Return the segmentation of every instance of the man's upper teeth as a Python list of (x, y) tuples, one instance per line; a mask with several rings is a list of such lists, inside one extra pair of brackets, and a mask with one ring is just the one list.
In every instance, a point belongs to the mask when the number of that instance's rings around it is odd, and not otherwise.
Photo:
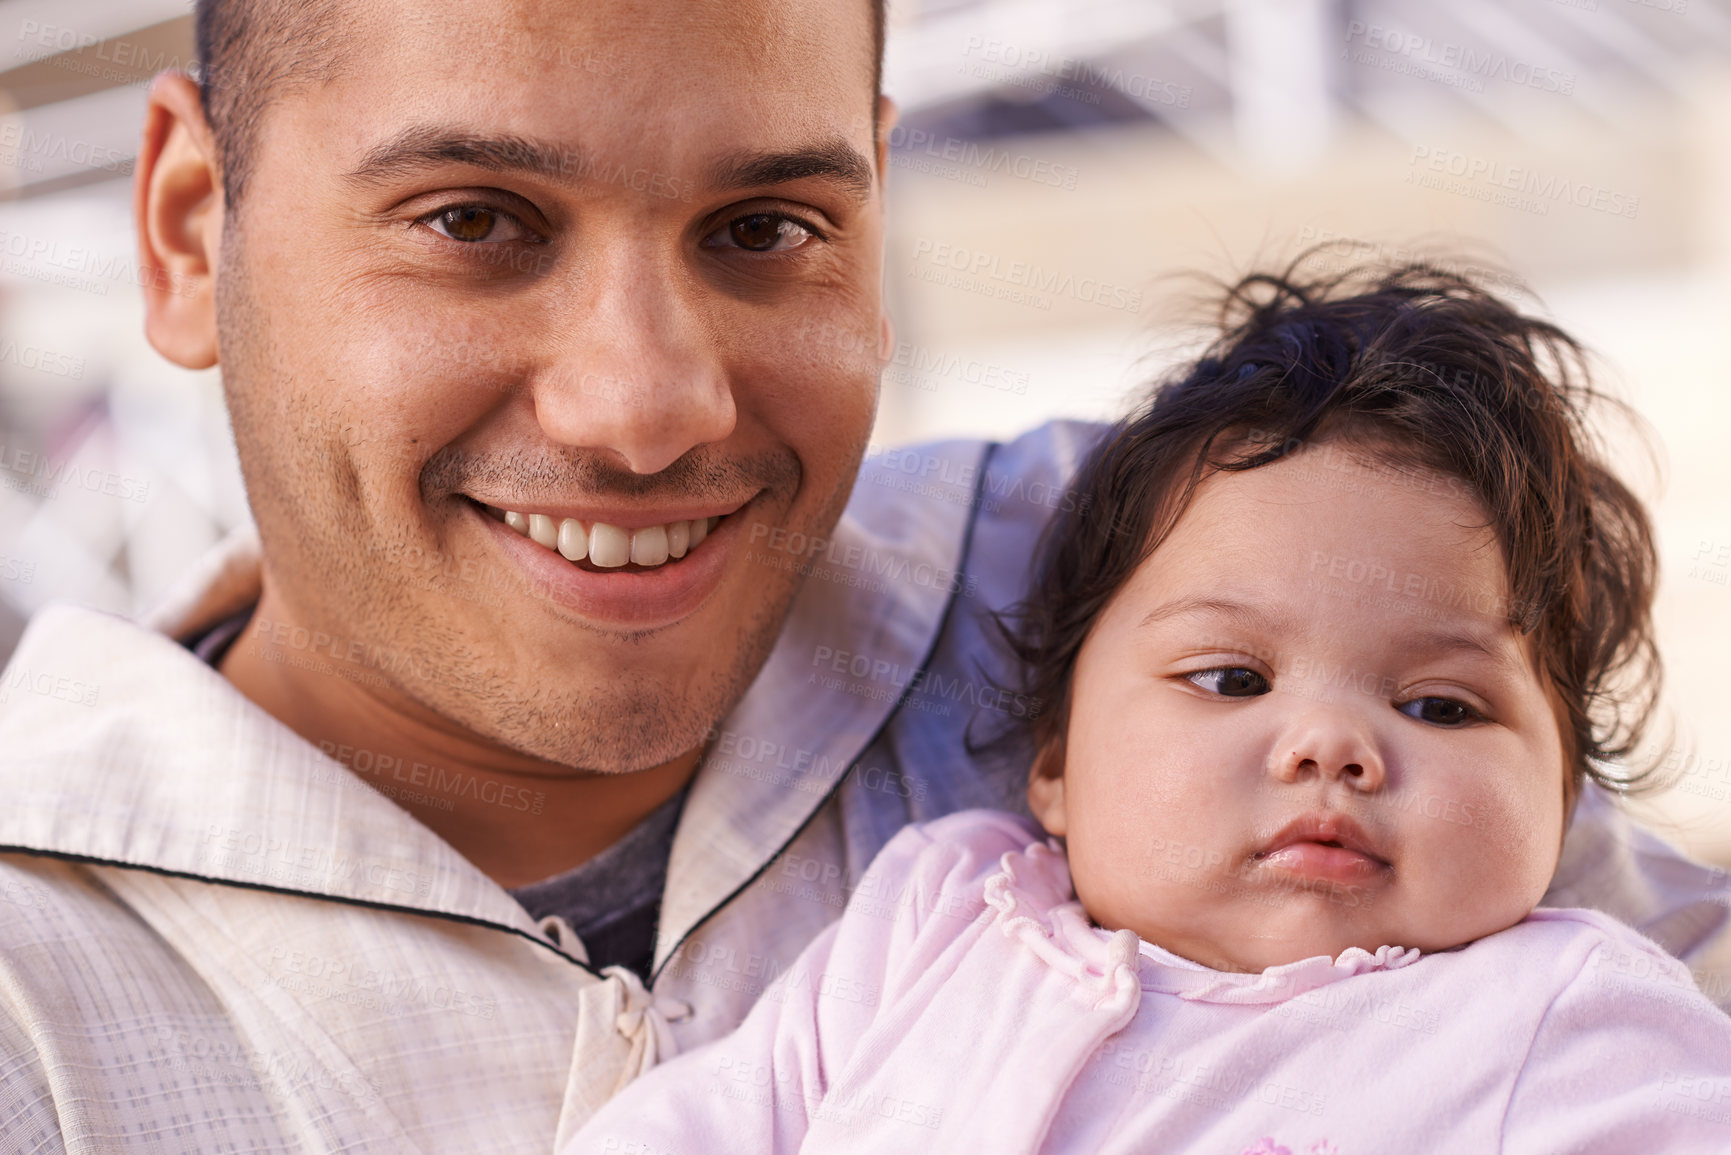
[(604, 568), (616, 568), (631, 563), (646, 567), (658, 566), (670, 559), (680, 558), (703, 541), (709, 529), (709, 518), (678, 521), (630, 530), (599, 521), (588, 523), (572, 518), (557, 520), (547, 515), (506, 511), (503, 518), (508, 526), (546, 548), (555, 550), (571, 561), (589, 560), (593, 565)]

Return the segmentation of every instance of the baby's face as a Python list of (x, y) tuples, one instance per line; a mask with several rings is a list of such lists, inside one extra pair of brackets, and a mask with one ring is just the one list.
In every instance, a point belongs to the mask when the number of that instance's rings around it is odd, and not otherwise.
[(1049, 831), (1065, 836), (1078, 896), (1097, 924), (1122, 929), (1215, 969), (1251, 971), (1355, 947), (1449, 948), (1510, 926), (1536, 906), (1555, 868), (1564, 820), (1565, 753), (1557, 714), (1524, 639), (1508, 625), (1506, 569), (1483, 512), (1458, 481), (1428, 473), (1394, 475), (1338, 443), (1246, 472), (1211, 476), (1170, 535), (1100, 615), (1078, 657), (1061, 775), (1035, 774), (1029, 800)]

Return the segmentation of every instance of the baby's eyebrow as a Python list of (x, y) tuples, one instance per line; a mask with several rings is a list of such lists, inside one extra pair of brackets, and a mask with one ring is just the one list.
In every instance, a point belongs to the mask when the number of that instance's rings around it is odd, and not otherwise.
[(1412, 637), (1413, 651), (1426, 656), (1463, 654), (1467, 656), (1481, 656), (1508, 670), (1516, 670), (1522, 667), (1517, 645), (1512, 645), (1515, 636), (1511, 626), (1502, 631), (1483, 631), (1471, 628), (1442, 628), (1426, 631), (1416, 631)]
[(1139, 623), (1138, 628), (1151, 626), (1174, 617), (1185, 616), (1208, 616), (1225, 617), (1251, 629), (1267, 633), (1277, 632), (1283, 624), (1262, 607), (1251, 603), (1232, 599), (1207, 596), (1190, 596), (1173, 600), (1156, 607), (1148, 612)]
[[(1406, 638), (1411, 652), (1422, 657), (1462, 655), (1487, 659), (1505, 672), (1518, 672), (1524, 668), (1512, 626), (1499, 630), (1481, 630), (1463, 622), (1414, 629)], [(1175, 599), (1155, 607), (1142, 618), (1137, 628), (1145, 628), (1176, 617), (1223, 617), (1241, 628), (1267, 636), (1280, 634), (1292, 625), (1287, 617), (1250, 602), (1216, 596), (1194, 595)]]

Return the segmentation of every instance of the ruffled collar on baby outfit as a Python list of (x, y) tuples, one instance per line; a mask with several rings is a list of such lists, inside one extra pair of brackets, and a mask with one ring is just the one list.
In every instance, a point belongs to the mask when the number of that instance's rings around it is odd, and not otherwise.
[[(1372, 952), (1352, 946), (1335, 958), (1321, 955), (1266, 969), (1258, 974), (1214, 971), (1144, 941), (1140, 948), (1140, 981), (1144, 990), (1175, 994), (1186, 1000), (1233, 1004), (1266, 1004), (1282, 1002), (1335, 982), (1361, 974), (1399, 969), (1418, 961), (1422, 953), (1414, 948), (1385, 945)], [(1096, 936), (1105, 933), (1095, 928)]]
[(1248, 974), (1217, 971), (1180, 957), (1123, 929), (1113, 932), (1093, 926), (1075, 897), (1064, 854), (1055, 839), (1004, 854), (998, 871), (986, 879), (983, 899), (995, 912), (999, 931), (1017, 940), (1052, 967), (1076, 979), (1080, 998), (1098, 1006), (1136, 999), (1142, 990), (1174, 994), (1185, 1000), (1242, 1005), (1279, 1003), (1352, 976), (1402, 968), (1420, 960), (1418, 949), (1384, 945), (1373, 952), (1352, 946), (1335, 958), (1322, 955)]

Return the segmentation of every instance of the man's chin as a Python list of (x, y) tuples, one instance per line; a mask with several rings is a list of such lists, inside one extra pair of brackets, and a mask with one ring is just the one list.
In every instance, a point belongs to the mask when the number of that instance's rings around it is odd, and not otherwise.
[[(548, 764), (548, 773), (630, 774), (665, 765), (700, 749), (741, 699), (772, 650), (795, 591), (791, 587), (771, 603), (742, 609), (746, 621), (720, 638), (688, 621), (646, 634), (623, 647), (602, 637), (598, 647), (616, 652), (615, 661), (593, 651), (574, 661), (550, 654), (535, 662), (536, 670), (503, 671), (482, 655), (466, 672), (456, 662), (445, 666), (448, 676), (422, 700), (430, 709), (474, 733)], [(583, 648), (595, 634), (575, 630), (570, 645)]]

